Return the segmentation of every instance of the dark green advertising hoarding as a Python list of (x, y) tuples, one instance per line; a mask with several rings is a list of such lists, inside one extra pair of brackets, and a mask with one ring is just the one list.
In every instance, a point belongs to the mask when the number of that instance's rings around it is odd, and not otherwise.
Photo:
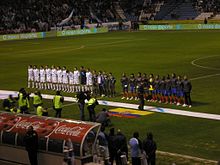
[(220, 24), (177, 24), (173, 25), (140, 25), (139, 28), (141, 30), (162, 30), (160, 31), (169, 30), (219, 30), (220, 28)]
[(103, 33), (108, 32), (108, 28), (104, 28), (104, 27), (102, 28), (97, 28), (85, 29), (69, 30), (57, 31), (57, 35), (58, 37), (63, 36), (68, 36), (81, 35), (90, 34)]
[(3, 41), (16, 40), (31, 39), (44, 38), (45, 34), (44, 36), (44, 32), (39, 32), (37, 33), (32, 33), (16, 34), (12, 34), (0, 35), (0, 41)]

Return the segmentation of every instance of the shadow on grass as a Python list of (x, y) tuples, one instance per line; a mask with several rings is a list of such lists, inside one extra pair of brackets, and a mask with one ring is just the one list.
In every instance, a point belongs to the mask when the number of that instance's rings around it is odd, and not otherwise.
[(210, 103), (198, 101), (193, 101), (192, 103), (193, 107), (198, 107), (210, 105)]

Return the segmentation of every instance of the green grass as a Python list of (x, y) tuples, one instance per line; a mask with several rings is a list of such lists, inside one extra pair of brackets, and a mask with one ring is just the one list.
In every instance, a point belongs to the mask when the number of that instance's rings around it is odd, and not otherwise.
[[(98, 70), (104, 70), (108, 72), (112, 72), (117, 78), (117, 93), (121, 92), (119, 79), (122, 72), (131, 73), (143, 72), (163, 75), (174, 72), (177, 74), (186, 75), (190, 78), (193, 78), (220, 73), (220, 49), (219, 45), (220, 41), (220, 33), (216, 31), (211, 32), (209, 31), (182, 31), (180, 32), (121, 32), (71, 37), (67, 38), (51, 38), (43, 40), (13, 41), (0, 43), (0, 89), (15, 90), (26, 86), (27, 73), (27, 67), (29, 64), (44, 65), (63, 65), (72, 70), (74, 66), (83, 66)], [(116, 128), (120, 127), (129, 139), (135, 130), (139, 131), (142, 139), (146, 136), (146, 131), (152, 131), (158, 144), (158, 149), (164, 151), (195, 156), (209, 159), (218, 160), (220, 155), (220, 128), (219, 121), (215, 121), (157, 113), (136, 119), (127, 119), (113, 118), (112, 120)], [(193, 89), (192, 93), (193, 107), (185, 110), (220, 114), (220, 91), (219, 87), (220, 79), (220, 75), (207, 78), (192, 80)], [(63, 117), (68, 118), (79, 119), (78, 107), (74, 106), (64, 108)], [(192, 65), (191, 63), (194, 59), (210, 56), (210, 57), (196, 61), (196, 64), (210, 68), (200, 68)], [(148, 104), (158, 106), (176, 108), (176, 106), (165, 105), (161, 104)], [(45, 101), (45, 106), (51, 107), (51, 102)], [(44, 91), (41, 93), (55, 93), (48, 91)], [(119, 102), (119, 97), (112, 99)], [(98, 106), (99, 111), (103, 106)]]

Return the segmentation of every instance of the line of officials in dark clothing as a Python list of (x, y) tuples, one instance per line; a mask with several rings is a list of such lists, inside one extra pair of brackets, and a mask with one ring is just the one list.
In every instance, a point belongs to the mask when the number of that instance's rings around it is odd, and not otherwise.
[[(98, 137), (99, 146), (100, 145), (108, 148), (109, 154), (109, 160), (106, 156), (105, 161), (105, 165), (109, 165), (109, 164), (113, 165), (114, 161), (116, 162), (116, 165), (127, 165), (128, 155), (128, 145), (127, 140), (125, 136), (121, 131), (122, 130), (118, 129), (116, 135), (115, 133), (115, 129), (111, 128), (108, 135), (104, 132), (106, 128), (102, 127)], [(148, 165), (155, 165), (156, 163), (156, 153), (157, 147), (156, 143), (153, 139), (153, 137), (152, 133), (147, 133), (147, 137), (143, 140), (143, 143), (139, 138), (139, 133), (135, 132), (132, 139), (138, 140), (137, 141), (137, 148), (136, 149), (140, 151), (140, 155), (133, 157), (133, 153), (134, 149), (132, 145), (130, 144), (129, 144), (131, 148), (131, 155), (132, 165), (141, 165), (141, 155), (144, 151), (145, 158), (146, 160)]]

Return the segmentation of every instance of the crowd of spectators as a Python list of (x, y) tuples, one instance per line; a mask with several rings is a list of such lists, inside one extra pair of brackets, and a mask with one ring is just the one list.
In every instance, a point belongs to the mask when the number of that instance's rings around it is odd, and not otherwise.
[[(136, 1), (128, 0), (102, 0), (98, 1), (92, 0), (78, 0), (74, 1), (68, 0), (17, 0), (16, 2), (13, 0), (8, 0), (6, 1), (0, 1), (0, 12), (1, 16), (0, 21), (0, 34), (16, 33), (20, 33), (42, 31), (49, 31), (52, 27), (55, 28), (59, 26), (60, 22), (66, 18), (72, 13), (72, 17), (71, 18), (66, 25), (73, 27), (73, 25), (81, 25), (87, 23), (100, 23), (114, 21), (121, 18), (117, 17), (117, 12), (115, 8), (116, 3), (120, 5), (126, 16), (127, 20), (132, 20), (133, 17), (137, 20), (141, 13), (149, 14), (150, 17), (147, 19), (153, 19), (156, 12), (157, 4), (163, 1), (159, 0), (140, 0)], [(218, 13), (220, 10), (220, 1), (216, 0), (189, 0), (194, 3), (194, 7), (201, 12), (211, 12)], [(164, 0), (164, 3), (168, 1)]]
[(194, 0), (194, 5), (197, 10), (201, 12), (210, 12), (219, 13), (220, 11), (220, 1), (218, 0)]
[[(111, 2), (110, 0), (107, 4), (103, 1), (98, 2), (94, 1), (85, 0), (79, 1), (63, 0), (57, 1), (59, 0), (19, 0), (15, 2), (14, 0), (10, 0), (6, 1), (0, 1), (0, 7), (1, 5), (0, 12), (1, 16), (0, 21), (0, 34), (17, 33), (29, 32), (44, 31), (49, 31), (53, 27), (58, 26), (61, 21), (69, 16), (72, 11), (73, 13), (72, 17), (67, 25), (79, 25), (84, 23), (82, 21), (88, 20), (90, 23), (94, 22), (94, 23), (98, 22), (97, 17), (92, 16), (97, 14), (102, 22), (106, 22), (111, 19), (109, 18), (114, 17), (113, 11), (112, 13), (109, 8)], [(91, 12), (91, 7), (93, 7), (93, 14)]]

